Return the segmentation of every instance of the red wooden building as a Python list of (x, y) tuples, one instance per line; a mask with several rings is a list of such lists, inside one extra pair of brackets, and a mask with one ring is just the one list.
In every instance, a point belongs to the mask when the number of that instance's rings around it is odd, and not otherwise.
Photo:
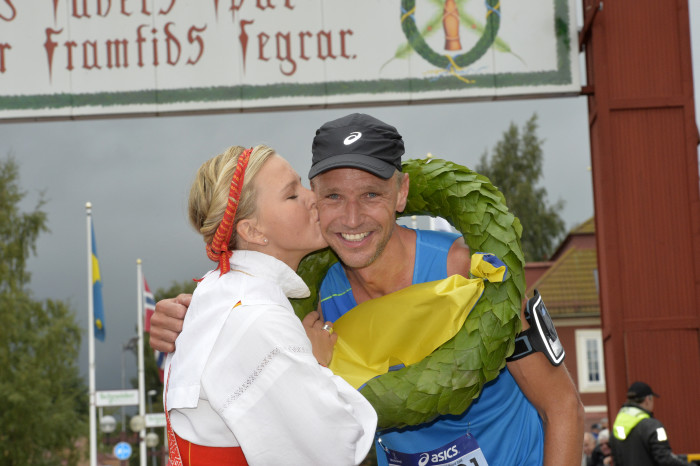
[(633, 380), (648, 381), (662, 397), (654, 412), (664, 423), (675, 451), (696, 452), (700, 450), (700, 243), (700, 192), (698, 178), (698, 133), (694, 105), (688, 0), (583, 0), (584, 21), (579, 44), (586, 58), (586, 83), (582, 92), (588, 96), (600, 304), (608, 409), (612, 416), (624, 401), (627, 388)]
[(586, 430), (590, 430), (591, 425), (609, 417), (606, 402), (606, 391), (598, 285), (598, 273), (594, 219), (592, 218), (571, 231), (548, 262), (532, 262), (525, 265), (527, 297), (533, 296), (534, 289), (538, 289), (552, 318), (567, 354), (565, 363), (579, 391), (585, 410)]

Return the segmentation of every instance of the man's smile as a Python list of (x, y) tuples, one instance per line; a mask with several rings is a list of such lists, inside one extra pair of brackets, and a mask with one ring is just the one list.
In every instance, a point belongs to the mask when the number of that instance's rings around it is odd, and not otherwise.
[(357, 242), (361, 241), (371, 233), (369, 232), (365, 232), (361, 233), (357, 233), (353, 234), (349, 233), (340, 233), (340, 235), (344, 240), (353, 242)]

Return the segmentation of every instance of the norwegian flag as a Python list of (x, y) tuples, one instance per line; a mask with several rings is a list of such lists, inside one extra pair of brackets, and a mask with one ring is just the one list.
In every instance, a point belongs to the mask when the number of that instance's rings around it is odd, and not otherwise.
[[(150, 324), (152, 316), (155, 310), (155, 301), (154, 296), (149, 287), (145, 277), (144, 278), (143, 286), (144, 286), (143, 292), (144, 302), (144, 329), (146, 332), (150, 332), (151, 325)], [(159, 377), (161, 382), (164, 382), (164, 370), (167, 353), (163, 353), (154, 349), (154, 356), (159, 372)]]
[(151, 318), (155, 310), (155, 302), (153, 293), (151, 292), (146, 280), (144, 276), (144, 288), (143, 292), (144, 302), (144, 329), (146, 332), (150, 332), (150, 324)]
[(154, 354), (159, 373), (159, 378), (162, 384), (164, 382), (164, 372), (165, 364), (168, 353), (161, 352), (154, 349)]

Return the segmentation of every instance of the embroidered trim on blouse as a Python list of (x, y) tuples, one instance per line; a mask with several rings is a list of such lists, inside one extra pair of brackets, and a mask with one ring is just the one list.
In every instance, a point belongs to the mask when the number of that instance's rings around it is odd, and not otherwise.
[[(237, 390), (227, 398), (221, 409), (222, 411), (226, 409), (234, 402), (243, 395), (258, 378), (267, 365), (269, 365), (273, 358), (282, 352), (281, 347), (276, 347), (268, 353), (257, 366), (253, 372)], [(291, 346), (287, 348), (287, 350), (294, 353), (307, 353), (309, 352), (307, 348), (303, 346)]]

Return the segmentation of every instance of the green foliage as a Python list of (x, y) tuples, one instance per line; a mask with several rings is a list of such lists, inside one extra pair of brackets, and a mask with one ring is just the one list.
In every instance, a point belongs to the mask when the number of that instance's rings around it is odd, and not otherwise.
[(32, 299), (30, 291), (25, 288), (31, 276), (26, 269), (26, 262), (30, 253), (35, 253), (36, 240), (41, 232), (47, 231), (45, 213), (40, 211), (43, 201), (30, 213), (20, 213), (18, 205), (25, 195), (18, 186), (18, 167), (12, 158), (0, 162), (0, 327), (2, 334), (0, 341), (0, 434), (0, 465), (44, 465), (77, 464), (79, 453), (75, 447), (76, 441), (87, 434), (88, 399), (86, 388), (78, 370), (77, 364), (81, 333), (73, 312), (66, 303), (52, 300), (41, 302)]
[(537, 135), (537, 114), (533, 115), (522, 128), (522, 134), (513, 122), (496, 145), (490, 158), (487, 151), (482, 155), (476, 171), (489, 178), (505, 197), (509, 210), (520, 219), (523, 229), (521, 241), (526, 261), (539, 261), (548, 259), (566, 231), (564, 222), (559, 215), (563, 207), (563, 201), (559, 200), (553, 205), (548, 204), (546, 188), (537, 186), (541, 180), (543, 160), (542, 141)]
[(198, 283), (191, 279), (180, 282), (172, 281), (170, 288), (161, 288), (157, 289), (154, 293), (154, 298), (156, 302), (163, 299), (169, 298), (173, 298), (181, 294), (192, 294)]

